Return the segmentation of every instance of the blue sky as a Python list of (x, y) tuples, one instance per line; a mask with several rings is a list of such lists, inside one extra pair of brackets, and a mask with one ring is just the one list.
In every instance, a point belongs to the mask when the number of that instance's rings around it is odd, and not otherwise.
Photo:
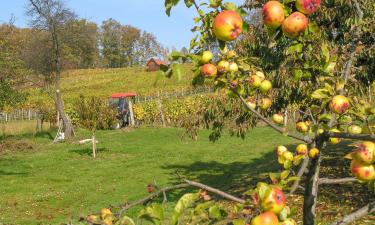
[[(153, 33), (164, 46), (169, 47), (175, 46), (178, 50), (183, 46), (188, 46), (192, 36), (190, 29), (193, 25), (192, 19), (195, 15), (195, 10), (185, 8), (182, 0), (180, 5), (172, 10), (171, 17), (167, 17), (164, 10), (164, 0), (64, 0), (67, 4), (78, 16), (95, 22), (99, 24), (104, 20), (109, 18), (113, 18), (124, 24), (129, 24), (147, 31)], [(25, 8), (27, 4), (28, 0), (2, 0), (0, 8), (0, 23), (8, 22), (12, 14), (16, 17), (15, 25), (22, 27), (27, 27), (27, 19), (25, 15)], [(233, 0), (231, 1), (240, 4), (244, 0)]]

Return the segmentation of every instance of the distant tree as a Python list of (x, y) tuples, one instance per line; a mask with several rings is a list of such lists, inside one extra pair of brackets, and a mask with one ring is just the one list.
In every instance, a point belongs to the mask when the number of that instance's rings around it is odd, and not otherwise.
[(25, 96), (17, 87), (22, 84), (23, 78), (23, 74), (27, 73), (24, 64), (20, 58), (20, 47), (21, 41), (20, 36), (21, 34), (18, 29), (11, 24), (4, 24), (0, 26), (0, 89), (0, 111), (6, 106), (11, 106), (16, 104), (25, 100)]
[(62, 67), (62, 56), (63, 38), (65, 30), (65, 25), (67, 22), (76, 18), (75, 14), (71, 10), (67, 8), (61, 0), (29, 0), (29, 4), (27, 10), (27, 15), (31, 18), (30, 23), (34, 29), (41, 31), (47, 32), (48, 36), (48, 41), (46, 44), (47, 47), (51, 47), (52, 52), (51, 57), (46, 63), (51, 62), (51, 75), (54, 79), (56, 92), (55, 99), (56, 107), (60, 117), (63, 122), (63, 130), (66, 138), (68, 139), (74, 135), (72, 123), (64, 112), (64, 104), (61, 96), (60, 83)]
[(135, 60), (138, 65), (144, 65), (149, 59), (153, 57), (157, 57), (162, 58), (164, 55), (165, 50), (164, 50), (163, 46), (159, 43), (154, 35), (145, 31), (144, 31), (139, 39), (136, 44), (135, 49)]
[(122, 26), (119, 22), (113, 19), (108, 19), (102, 23), (101, 30), (101, 38), (100, 42), (101, 42), (102, 53), (104, 64), (108, 67), (114, 68), (117, 67), (121, 67), (121, 54), (121, 49), (122, 31), (121, 33)]
[(135, 63), (136, 54), (135, 50), (137, 41), (141, 36), (141, 30), (132, 26), (128, 25), (124, 25), (126, 26), (122, 26), (121, 50), (122, 60), (124, 65), (127, 66), (133, 66)]

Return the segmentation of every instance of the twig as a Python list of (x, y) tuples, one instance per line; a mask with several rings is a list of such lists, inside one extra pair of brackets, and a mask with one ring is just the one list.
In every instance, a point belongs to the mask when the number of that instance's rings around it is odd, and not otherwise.
[(363, 140), (374, 141), (375, 139), (375, 135), (371, 134), (355, 134), (345, 133), (331, 132), (327, 135), (330, 137), (339, 138), (350, 139), (359, 140)]
[(190, 185), (193, 186), (203, 189), (215, 194), (232, 201), (244, 204), (245, 202), (246, 201), (242, 199), (231, 195), (220, 190), (200, 183), (188, 180), (185, 179), (185, 182)]
[(310, 142), (311, 144), (311, 140), (308, 136), (302, 137), (298, 136), (293, 134), (285, 133), (283, 129), (280, 128), (271, 122), (266, 118), (260, 114), (260, 113), (249, 106), (246, 101), (238, 92), (234, 87), (231, 87), (231, 89), (240, 99), (247, 109), (253, 113), (264, 122), (269, 126), (279, 133), (284, 134), (289, 137), (302, 141), (309, 144)]
[(185, 179), (184, 181), (185, 183), (180, 184), (160, 189), (154, 193), (151, 194), (143, 198), (129, 204), (123, 207), (122, 208), (118, 213), (119, 217), (120, 216), (127, 210), (135, 206), (143, 204), (155, 198), (161, 194), (165, 194), (168, 191), (176, 189), (186, 188), (190, 186), (195, 187), (197, 187), (208, 191), (224, 198), (232, 201), (244, 204), (246, 200), (231, 195), (220, 190), (206, 185), (198, 182), (192, 181)]
[(354, 178), (350, 177), (346, 178), (333, 179), (325, 178), (320, 178), (319, 180), (319, 184), (340, 184), (352, 182), (357, 182), (358, 180)]
[(145, 197), (127, 205), (121, 209), (118, 213), (121, 216), (123, 212), (135, 206), (143, 204), (158, 196), (162, 193), (167, 191), (189, 187), (190, 185), (186, 183), (182, 183), (184, 184), (180, 184), (163, 188)]
[(291, 188), (290, 193), (291, 194), (292, 194), (296, 191), (299, 186), (301, 179), (306, 170), (309, 163), (309, 157), (305, 157), (303, 161), (297, 174), (297, 176), (299, 179), (295, 181)]
[(357, 220), (358, 219), (371, 213), (374, 213), (375, 211), (375, 202), (371, 202), (371, 203), (352, 213), (345, 216), (341, 219), (335, 222), (331, 223), (331, 225), (345, 225)]

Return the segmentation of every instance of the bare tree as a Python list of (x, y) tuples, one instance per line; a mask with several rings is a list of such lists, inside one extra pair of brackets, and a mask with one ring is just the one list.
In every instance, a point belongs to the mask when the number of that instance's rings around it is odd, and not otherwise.
[(71, 20), (75, 19), (76, 15), (69, 9), (65, 5), (63, 1), (59, 0), (29, 0), (29, 4), (26, 12), (30, 18), (30, 25), (36, 29), (48, 32), (52, 46), (53, 53), (51, 54), (52, 70), (51, 72), (54, 76), (56, 93), (55, 100), (57, 111), (63, 123), (63, 130), (66, 138), (68, 139), (74, 135), (73, 126), (71, 122), (64, 111), (64, 106), (60, 90), (60, 85), (62, 65), (61, 61), (62, 55), (62, 38), (64, 30), (64, 24)]

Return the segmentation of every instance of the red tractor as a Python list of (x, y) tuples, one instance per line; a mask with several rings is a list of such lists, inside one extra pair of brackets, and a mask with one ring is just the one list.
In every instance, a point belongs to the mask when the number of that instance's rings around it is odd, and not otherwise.
[(115, 93), (110, 96), (109, 101), (109, 105), (117, 109), (118, 114), (117, 115), (118, 123), (117, 128), (122, 128), (128, 126), (132, 126), (135, 124), (134, 119), (134, 115), (132, 105), (134, 104), (137, 94), (133, 92), (130, 92), (126, 93)]

